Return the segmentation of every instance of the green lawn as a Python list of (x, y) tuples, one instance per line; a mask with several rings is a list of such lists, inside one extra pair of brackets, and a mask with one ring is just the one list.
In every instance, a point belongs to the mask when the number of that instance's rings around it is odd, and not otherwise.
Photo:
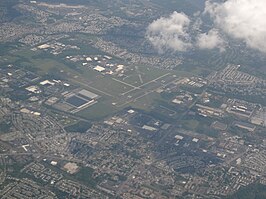
[(182, 123), (184, 126), (186, 128), (190, 130), (194, 130), (192, 131), (196, 130), (199, 124), (200, 123), (196, 120), (191, 120), (193, 119), (189, 120), (186, 120), (182, 121)]
[(134, 87), (131, 87), (125, 84), (121, 83), (117, 81), (116, 81), (110, 77), (101, 77), (94, 81), (93, 82), (93, 83), (89, 85), (91, 86), (102, 91), (107, 93), (115, 97), (118, 97), (118, 95), (124, 92), (131, 90)]
[(104, 102), (98, 102), (98, 103), (91, 106), (77, 113), (78, 116), (85, 118), (89, 120), (99, 120), (104, 118), (120, 110), (118, 109), (117, 109), (112, 105), (108, 103)]

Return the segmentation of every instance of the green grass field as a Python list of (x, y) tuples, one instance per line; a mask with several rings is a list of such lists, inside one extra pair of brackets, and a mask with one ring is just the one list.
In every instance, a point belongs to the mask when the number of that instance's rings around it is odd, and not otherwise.
[(114, 80), (110, 77), (99, 77), (97, 80), (93, 81), (93, 83), (89, 85), (91, 86), (98, 89), (110, 94), (110, 95), (115, 96), (117, 96), (122, 93), (130, 90), (133, 88), (127, 85)]
[(167, 73), (168, 73), (168, 71), (155, 68), (151, 68), (144, 66), (130, 66), (130, 70), (126, 73), (127, 78), (123, 78), (123, 81), (129, 84), (131, 84), (135, 86), (140, 86), (144, 83), (146, 83), (150, 81)]
[(112, 114), (122, 109), (118, 109), (111, 104), (108, 103), (108, 101), (104, 101), (102, 102), (98, 102), (98, 103), (93, 105), (93, 106), (87, 108), (77, 113), (78, 116), (91, 120), (99, 120), (111, 115)]

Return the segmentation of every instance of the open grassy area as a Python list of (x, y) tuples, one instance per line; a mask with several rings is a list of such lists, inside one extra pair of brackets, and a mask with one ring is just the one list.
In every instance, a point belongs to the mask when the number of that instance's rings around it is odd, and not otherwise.
[(191, 130), (195, 131), (197, 128), (199, 124), (199, 121), (191, 119), (192, 120), (184, 120), (182, 124), (183, 124), (185, 128)]
[(130, 70), (126, 73), (127, 78), (123, 78), (123, 81), (129, 84), (131, 84), (135, 86), (139, 86), (161, 76), (169, 72), (169, 71), (159, 69), (155, 68), (151, 68), (144, 66), (130, 66)]
[(160, 95), (157, 93), (151, 93), (147, 95), (146, 95), (143, 97), (134, 102), (133, 102), (128, 105), (134, 108), (139, 109), (146, 111), (150, 111), (152, 107), (156, 105), (156, 100), (160, 99)]
[(84, 68), (80, 68), (81, 74), (83, 77), (90, 81), (92, 81), (96, 79), (97, 79), (98, 76), (101, 76), (100, 73), (94, 70), (88, 68), (82, 67)]
[(52, 73), (55, 68), (58, 70), (66, 70), (66, 66), (61, 63), (54, 60), (48, 59), (33, 59), (35, 60), (31, 60), (31, 63), (35, 65), (35, 66), (39, 66), (37, 67), (42, 69), (41, 70), (44, 74), (49, 73), (47, 74)]
[(78, 116), (91, 120), (97, 120), (102, 119), (108, 116), (117, 111), (119, 111), (119, 109), (117, 109), (112, 105), (107, 102), (100, 102), (96, 104), (83, 110), (77, 113)]
[(91, 86), (98, 89), (110, 94), (113, 96), (117, 96), (122, 93), (130, 90), (133, 88), (125, 84), (121, 83), (117, 81), (116, 81), (110, 77), (101, 77), (96, 80), (89, 86)]
[(78, 73), (74, 70), (74, 66), (73, 69), (67, 65), (65, 65), (62, 61), (51, 55), (44, 55), (42, 52), (38, 51), (33, 51), (29, 49), (24, 49), (19, 50), (14, 53), (14, 57), (18, 57), (20, 59), (15, 61), (18, 62), (20, 66), (25, 67), (29, 66), (30, 67), (35, 68), (37, 69), (39, 74), (41, 75), (46, 74), (53, 74), (62, 70), (66, 72), (69, 72), (73, 74), (77, 74)]

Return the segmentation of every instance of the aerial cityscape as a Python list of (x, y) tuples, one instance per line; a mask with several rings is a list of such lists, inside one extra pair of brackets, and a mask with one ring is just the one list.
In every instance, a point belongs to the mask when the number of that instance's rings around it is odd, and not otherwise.
[(121, 0), (0, 0), (0, 198), (7, 199), (187, 199), (266, 199), (266, 13), (266, 1), (260, 0)]

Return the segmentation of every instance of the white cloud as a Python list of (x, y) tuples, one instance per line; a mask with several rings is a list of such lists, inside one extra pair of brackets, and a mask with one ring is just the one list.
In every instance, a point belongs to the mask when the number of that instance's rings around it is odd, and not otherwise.
[[(193, 48), (208, 49), (212, 49), (217, 48), (221, 50), (225, 49), (225, 38), (228, 36), (234, 39), (237, 39), (244, 42), (249, 47), (260, 51), (266, 53), (266, 0), (229, 0), (217, 2), (216, 0), (206, 0), (205, 9), (204, 13), (195, 13), (192, 21), (188, 16), (183, 13), (179, 13), (175, 12), (168, 17), (163, 17), (153, 22), (148, 26), (146, 34), (147, 38), (159, 52), (164, 52), (168, 50), (177, 51), (185, 51)], [(201, 19), (202, 14), (206, 14), (206, 13), (210, 14), (215, 29), (212, 29), (204, 33), (200, 33), (200, 28), (204, 25)]]
[(198, 35), (196, 43), (196, 46), (201, 49), (212, 49), (217, 48), (221, 50), (219, 51), (224, 51), (224, 41), (221, 37), (218, 31), (219, 30), (212, 29), (207, 33), (203, 33)]
[(266, 0), (228, 0), (223, 3), (217, 3), (210, 1), (206, 1), (205, 13), (209, 13), (211, 17), (214, 21), (215, 25), (226, 33), (233, 38), (242, 40), (250, 47), (258, 50), (262, 52), (266, 53)]
[[(217, 48), (223, 51), (224, 49), (224, 42), (217, 30), (213, 29), (206, 33), (196, 33), (196, 36), (190, 35), (192, 31), (200, 32), (200, 26), (202, 25), (202, 21), (199, 17), (192, 23), (188, 16), (183, 13), (174, 12), (168, 18), (162, 17), (151, 23), (147, 28), (146, 37), (160, 53), (162, 53), (168, 50), (175, 51), (186, 51), (192, 48), (196, 47), (202, 49), (212, 49)], [(201, 13), (196, 13), (198, 17)]]
[(192, 45), (190, 42), (190, 37), (188, 33), (188, 29), (190, 24), (190, 20), (187, 15), (183, 14), (185, 13), (179, 13), (175, 12), (170, 15), (168, 18), (162, 17), (156, 20), (149, 25), (147, 29), (146, 36), (147, 38), (160, 53), (164, 52), (168, 50), (177, 51), (185, 51), (189, 49)]

